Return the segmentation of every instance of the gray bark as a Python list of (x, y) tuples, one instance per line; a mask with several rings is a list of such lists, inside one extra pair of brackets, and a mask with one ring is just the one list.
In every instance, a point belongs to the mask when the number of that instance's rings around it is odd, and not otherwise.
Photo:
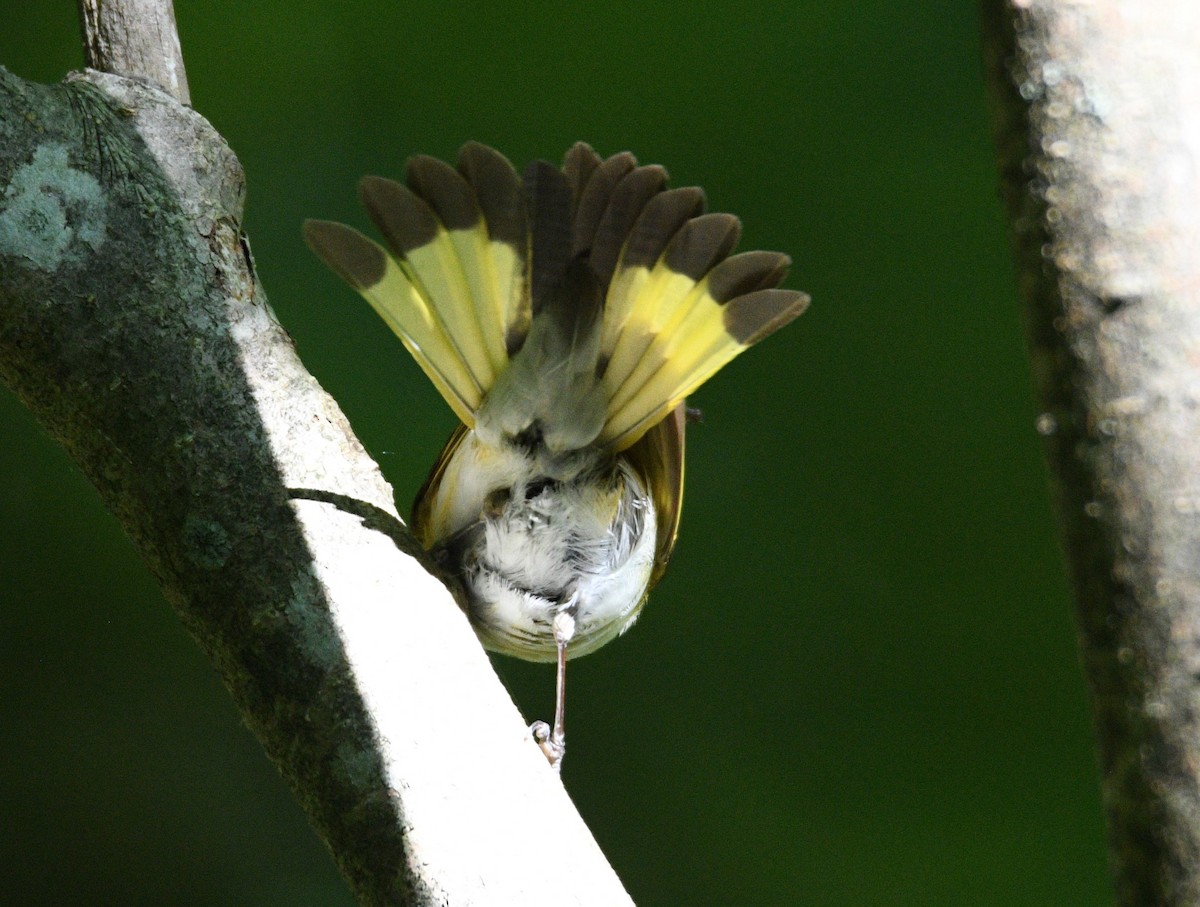
[(267, 303), (241, 230), (243, 179), (236, 157), (202, 117), (144, 81), (90, 71), (56, 86), (33, 86), (0, 69), (0, 376), (74, 458), (125, 528), (184, 622), (216, 665), (248, 723), (291, 785), (363, 904), (564, 903), (620, 905), (629, 901), (497, 679), (458, 606), (430, 572), (396, 513), (391, 492), (338, 409), (303, 367)]
[(172, 3), (168, 0), (77, 0), (86, 66), (95, 70), (136, 78), (158, 87), (185, 105), (191, 102)]
[(1200, 50), (1200, 5), (1191, 0), (1072, 2), (1068, 0), (984, 0), (985, 44), (1004, 194), (1011, 224), (1041, 412), (1037, 422), (1054, 475), (1059, 519), (1078, 608), (1081, 649), (1094, 709), (1112, 865), (1119, 904), (1200, 904)]

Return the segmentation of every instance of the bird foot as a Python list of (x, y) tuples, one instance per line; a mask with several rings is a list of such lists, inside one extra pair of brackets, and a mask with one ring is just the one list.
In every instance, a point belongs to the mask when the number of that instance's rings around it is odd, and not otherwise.
[(565, 734), (555, 734), (547, 722), (539, 720), (531, 724), (530, 729), (534, 739), (541, 749), (549, 762), (556, 772), (561, 772), (561, 766), (565, 751)]

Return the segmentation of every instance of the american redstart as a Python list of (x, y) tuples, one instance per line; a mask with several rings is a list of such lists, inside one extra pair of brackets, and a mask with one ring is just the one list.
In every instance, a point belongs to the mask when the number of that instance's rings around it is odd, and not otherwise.
[(679, 526), (684, 470), (685, 398), (732, 358), (798, 316), (810, 301), (804, 293), (778, 288), (791, 261), (782, 253), (757, 251), (731, 255), (742, 231), (737, 217), (706, 212), (700, 188), (666, 189), (667, 172), (659, 166), (640, 166), (628, 151), (603, 160), (583, 142), (568, 150), (562, 168), (536, 160), (519, 175), (501, 154), (473, 141), (460, 149), (456, 168), (425, 155), (407, 161), (407, 185), (375, 176), (360, 182), (360, 198), (387, 243), (386, 249), (344, 224), (309, 220), (303, 234), (314, 252), (368, 301), (396, 333), (461, 421), (416, 497), (411, 526), (418, 540), (462, 584), (470, 619), (487, 649), (530, 660), (558, 662), (555, 727), (537, 722), (533, 731), (556, 767), (564, 752), (565, 660), (591, 652), (631, 627), (670, 559)]

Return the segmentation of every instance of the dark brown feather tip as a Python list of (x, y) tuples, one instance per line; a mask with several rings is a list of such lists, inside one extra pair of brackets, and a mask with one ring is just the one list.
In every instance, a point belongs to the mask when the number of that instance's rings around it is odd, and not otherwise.
[(705, 201), (704, 191), (697, 187), (684, 187), (659, 193), (649, 200), (630, 232), (623, 251), (622, 267), (643, 267), (650, 268), (655, 265), (672, 238), (685, 223), (703, 212)]
[(473, 188), (480, 208), (486, 221), (490, 238), (495, 241), (505, 243), (519, 250), (520, 258), (525, 259), (527, 240), (527, 218), (520, 178), (510, 162), (495, 150), (476, 142), (468, 142), (461, 147), (457, 160), (457, 169)]
[(668, 177), (666, 170), (659, 166), (653, 165), (635, 168), (621, 180), (611, 194), (608, 206), (598, 225), (589, 257), (592, 269), (603, 285), (608, 283), (616, 266), (622, 248), (633, 226), (649, 201), (663, 189)]
[(429, 156), (421, 155), (410, 158), (407, 165), (407, 186), (425, 201), (449, 230), (471, 229), (479, 223), (481, 214), (472, 188), (456, 170), (444, 162)]
[(756, 291), (733, 299), (726, 304), (723, 311), (723, 323), (728, 333), (745, 347), (758, 342), (788, 323), (804, 311), (810, 300), (808, 295), (798, 291), (774, 289)]
[(340, 223), (318, 220), (306, 220), (303, 225), (303, 235), (307, 244), (320, 259), (344, 280), (358, 290), (368, 289), (378, 283), (383, 278), (386, 268), (386, 256), (379, 247), (356, 230)]
[(716, 266), (709, 275), (708, 292), (719, 303), (724, 303), (736, 297), (759, 290), (778, 287), (786, 276), (791, 260), (783, 253), (764, 251), (752, 251), (731, 256)]
[(385, 238), (393, 252), (402, 256), (431, 242), (437, 235), (438, 221), (428, 205), (405, 186), (395, 181), (381, 177), (369, 176), (361, 180), (359, 186), (360, 198), (370, 217)]
[(602, 161), (599, 155), (586, 143), (581, 141), (572, 146), (564, 157), (563, 171), (571, 185), (574, 202), (577, 206), (583, 191), (592, 174)]
[(740, 222), (734, 215), (715, 213), (700, 216), (689, 221), (679, 230), (666, 249), (664, 260), (666, 266), (676, 273), (683, 274), (697, 281), (730, 253), (740, 239), (741, 229)]
[(572, 258), (571, 227), (570, 228), (572, 200), (570, 187), (566, 177), (560, 169), (545, 161), (534, 161), (527, 166), (523, 174), (523, 188), (532, 223), (532, 261), (530, 287), (533, 313), (537, 314), (553, 289), (561, 279)]
[(580, 197), (575, 212), (573, 251), (577, 254), (590, 250), (599, 223), (607, 207), (612, 193), (616, 186), (636, 165), (636, 160), (630, 152), (622, 152), (607, 159), (595, 168)]

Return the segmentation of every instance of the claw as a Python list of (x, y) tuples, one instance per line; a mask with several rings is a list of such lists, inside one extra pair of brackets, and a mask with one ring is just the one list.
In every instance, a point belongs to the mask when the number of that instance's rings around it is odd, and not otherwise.
[(547, 722), (540, 720), (531, 723), (530, 729), (534, 739), (541, 749), (552, 767), (557, 771), (561, 771), (561, 765), (565, 750), (565, 736), (556, 736)]

